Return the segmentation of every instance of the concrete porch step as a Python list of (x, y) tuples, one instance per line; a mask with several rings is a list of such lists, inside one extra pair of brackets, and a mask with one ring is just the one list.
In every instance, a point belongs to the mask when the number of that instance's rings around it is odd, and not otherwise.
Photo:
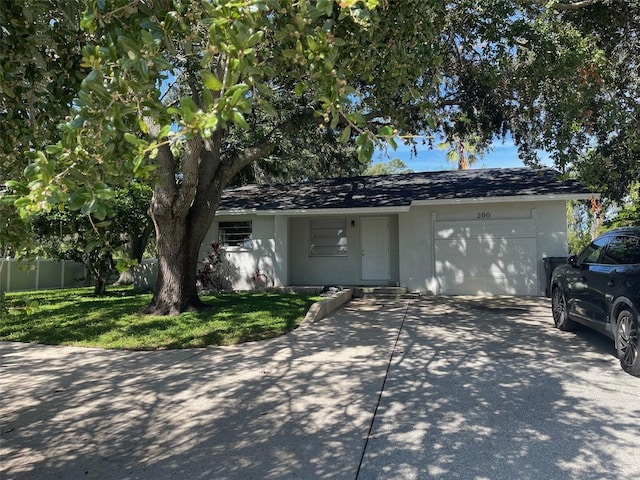
[(359, 298), (401, 298), (409, 296), (407, 288), (403, 287), (377, 286), (360, 286), (358, 287), (354, 287), (354, 297)]

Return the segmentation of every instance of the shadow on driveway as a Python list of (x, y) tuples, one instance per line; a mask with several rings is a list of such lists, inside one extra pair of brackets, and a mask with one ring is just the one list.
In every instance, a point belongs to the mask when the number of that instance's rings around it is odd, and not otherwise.
[(354, 301), (332, 316), (276, 339), (228, 347), (164, 352), (130, 352), (6, 343), (0, 344), (2, 359), (0, 372), (2, 439), (0, 447), (0, 478), (5, 479), (77, 478), (104, 479), (292, 479), (452, 478), (456, 479), (545, 478), (551, 479), (640, 478), (640, 380), (621, 372), (609, 341), (587, 333), (566, 334), (553, 328), (547, 299), (431, 297), (420, 300)]
[(592, 332), (563, 333), (554, 328), (548, 303), (546, 299), (506, 298), (483, 299), (462, 297), (414, 302), (409, 309), (395, 354), (359, 476), (360, 480), (375, 478), (421, 479), (436, 478), (459, 479), (640, 479), (640, 379), (625, 374), (619, 367), (611, 341)]

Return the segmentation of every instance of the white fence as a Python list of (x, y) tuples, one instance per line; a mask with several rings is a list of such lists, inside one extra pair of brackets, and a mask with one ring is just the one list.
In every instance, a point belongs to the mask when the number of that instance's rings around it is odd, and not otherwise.
[(0, 260), (0, 290), (5, 292), (31, 290), (66, 288), (80, 287), (86, 285), (87, 274), (84, 264), (70, 261), (60, 261), (48, 259), (18, 260), (6, 258)]
[(134, 289), (138, 291), (152, 291), (155, 286), (158, 268), (156, 259), (143, 259), (141, 265), (135, 266), (133, 270), (134, 284)]

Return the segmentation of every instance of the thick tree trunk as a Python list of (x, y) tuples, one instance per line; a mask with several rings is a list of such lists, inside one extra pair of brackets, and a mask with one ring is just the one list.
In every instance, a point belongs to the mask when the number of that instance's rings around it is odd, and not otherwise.
[(185, 311), (202, 309), (204, 305), (198, 296), (196, 282), (197, 265), (200, 246), (212, 222), (225, 187), (238, 172), (253, 161), (263, 157), (273, 149), (275, 144), (267, 142), (246, 149), (239, 154), (223, 161), (220, 154), (225, 131), (219, 130), (208, 141), (198, 136), (189, 141), (180, 164), (180, 174), (176, 175), (178, 163), (168, 145), (160, 146), (156, 159), (159, 167), (150, 209), (157, 236), (158, 258), (158, 273), (153, 299), (143, 312), (158, 315), (176, 315)]
[(158, 250), (158, 272), (154, 294), (151, 303), (145, 308), (145, 313), (156, 315), (176, 315), (182, 312), (202, 309), (205, 306), (198, 296), (196, 284), (196, 274), (199, 248), (208, 228), (210, 221), (204, 229), (200, 226), (189, 228), (191, 222), (174, 218), (174, 222), (169, 218), (155, 218)]

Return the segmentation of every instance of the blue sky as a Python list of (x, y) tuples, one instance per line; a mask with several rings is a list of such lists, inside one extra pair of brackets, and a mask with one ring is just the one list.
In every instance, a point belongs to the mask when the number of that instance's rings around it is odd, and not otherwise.
[[(450, 170), (456, 169), (458, 165), (446, 161), (446, 150), (438, 150), (437, 148), (429, 149), (428, 145), (421, 145), (421, 141), (418, 141), (417, 150), (417, 156), (412, 156), (411, 151), (411, 147), (398, 140), (398, 147), (395, 151), (389, 148), (387, 153), (377, 150), (373, 157), (373, 163), (386, 162), (394, 158), (399, 158), (411, 169), (416, 172), (425, 171)], [(519, 159), (517, 150), (511, 138), (507, 138), (504, 142), (497, 140), (494, 142), (492, 150), (488, 152), (474, 164), (471, 168), (497, 168), (520, 167), (524, 166), (523, 162)], [(438, 144), (440, 140), (434, 140), (434, 145)]]

